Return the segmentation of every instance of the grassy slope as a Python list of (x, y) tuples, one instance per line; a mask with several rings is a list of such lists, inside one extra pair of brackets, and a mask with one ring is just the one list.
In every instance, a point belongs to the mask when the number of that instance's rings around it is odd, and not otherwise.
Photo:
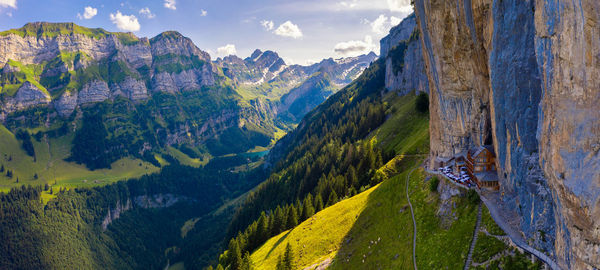
[[(294, 229), (274, 237), (251, 255), (256, 269), (273, 269), (277, 262), (278, 256), (283, 253), (286, 245), (290, 241), (296, 255), (298, 268), (309, 266), (322, 261), (326, 258), (336, 258), (333, 269), (365, 268), (370, 266), (383, 269), (398, 268), (407, 268), (412, 262), (403, 258), (410, 258), (411, 235), (412, 230), (410, 212), (405, 210), (407, 206), (405, 194), (397, 191), (405, 190), (406, 169), (416, 163), (414, 158), (402, 158), (402, 154), (426, 153), (428, 146), (428, 116), (416, 114), (414, 110), (415, 95), (399, 97), (393, 92), (383, 98), (391, 105), (388, 120), (364, 140), (377, 143), (387, 151), (396, 150), (399, 156), (384, 166), (388, 176), (397, 175), (379, 185), (351, 198), (340, 202), (320, 212)], [(392, 260), (397, 254), (400, 259)], [(370, 243), (377, 240), (377, 244)]]
[(296, 256), (298, 266), (308, 266), (325, 258), (335, 256), (337, 251), (340, 247), (343, 239), (347, 234), (359, 215), (363, 210), (366, 205), (371, 193), (376, 189), (373, 188), (358, 195), (346, 200), (340, 202), (318, 213), (292, 230), (286, 231), (270, 239), (259, 249), (252, 254), (251, 258), (256, 269), (275, 269), (278, 257), (284, 253), (287, 243), (291, 244)]
[[(49, 148), (44, 139), (39, 142), (32, 139), (34, 145), (37, 158), (36, 162), (20, 148), (20, 143), (11, 132), (7, 130), (4, 126), (0, 125), (0, 163), (7, 169), (13, 171), (14, 175), (11, 180), (4, 174), (0, 175), (0, 191), (5, 191), (24, 184), (31, 185), (43, 185), (47, 183), (56, 187), (88, 187), (102, 185), (125, 179), (137, 177), (158, 171), (156, 167), (148, 163), (137, 160), (126, 158), (117, 161), (112, 164), (112, 169), (106, 169), (91, 171), (81, 165), (64, 161), (70, 154), (70, 143), (72, 139), (72, 135), (49, 140)], [(37, 172), (38, 180), (33, 178)], [(18, 176), (20, 183), (15, 183)], [(8, 161), (11, 156), (12, 160)]]

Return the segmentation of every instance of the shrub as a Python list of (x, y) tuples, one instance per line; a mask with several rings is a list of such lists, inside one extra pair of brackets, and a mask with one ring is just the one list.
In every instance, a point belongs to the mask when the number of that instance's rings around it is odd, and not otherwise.
[(467, 197), (468, 201), (472, 204), (478, 204), (480, 200), (480, 198), (478, 194), (474, 189), (470, 189), (467, 193)]
[(428, 94), (424, 92), (421, 92), (418, 96), (415, 102), (415, 106), (417, 111), (421, 113), (427, 113), (429, 108), (429, 101)]
[(431, 192), (437, 192), (437, 189), (439, 185), (439, 181), (441, 181), (436, 177), (435, 176), (430, 180), (429, 187), (429, 188)]

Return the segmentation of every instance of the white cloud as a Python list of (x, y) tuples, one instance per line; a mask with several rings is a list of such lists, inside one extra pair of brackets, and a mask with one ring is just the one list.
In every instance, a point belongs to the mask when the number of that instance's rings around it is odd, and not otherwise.
[(176, 0), (165, 0), (164, 3), (164, 7), (172, 10), (176, 10)]
[(370, 25), (371, 29), (377, 36), (381, 36), (387, 34), (389, 31), (389, 29), (399, 24), (402, 20), (402, 18), (394, 16), (388, 17), (386, 15), (382, 14), (380, 16), (373, 21), (371, 21), (366, 19), (362, 19), (361, 22), (364, 24)]
[(219, 57), (223, 57), (231, 55), (235, 55), (237, 53), (235, 45), (231, 44), (230, 44), (225, 45), (225, 46), (217, 48), (217, 56)]
[(370, 24), (373, 32), (374, 32), (381, 35), (386, 34), (387, 30), (389, 30), (388, 25), (388, 17), (382, 14), (379, 17), (372, 22)]
[(357, 7), (358, 3), (358, 0), (353, 0), (349, 1), (342, 1), (338, 3), (340, 5), (345, 8), (349, 8), (351, 9)]
[(356, 56), (369, 53), (369, 52), (377, 50), (377, 44), (374, 43), (371, 36), (367, 35), (364, 40), (356, 40), (338, 43), (334, 48), (335, 53), (341, 56), (345, 57)]
[(88, 6), (84, 8), (84, 12), (82, 16), (79, 12), (77, 15), (78, 18), (81, 19), (90, 19), (97, 15), (97, 9), (90, 6)]
[(296, 39), (300, 39), (303, 35), (303, 34), (299, 27), (291, 22), (292, 21), (286, 21), (286, 22), (282, 24), (276, 29), (274, 33), (277, 35), (286, 37), (290, 37)]
[(269, 20), (263, 20), (259, 23), (268, 31), (270, 31), (274, 29), (274, 22)]
[(151, 10), (147, 7), (140, 9), (139, 12), (140, 15), (144, 16), (149, 19), (155, 18), (155, 14), (152, 13)]
[(130, 31), (134, 32), (140, 30), (140, 25), (137, 18), (133, 15), (124, 15), (119, 11), (117, 11), (116, 14), (111, 13), (110, 15), (110, 19), (112, 23), (116, 25), (118, 29), (126, 31)]
[(207, 16), (207, 11), (203, 9), (201, 9), (201, 11), (200, 16), (204, 17)]
[(399, 12), (407, 14), (412, 13), (413, 9), (411, 5), (411, 0), (387, 0), (387, 3), (390, 11), (395, 12)]
[(15, 0), (0, 0), (0, 7), (6, 7), (17, 8), (17, 1)]
[(391, 15), (390, 20), (392, 27), (395, 26), (397, 26), (402, 20), (403, 19), (398, 17), (392, 16)]

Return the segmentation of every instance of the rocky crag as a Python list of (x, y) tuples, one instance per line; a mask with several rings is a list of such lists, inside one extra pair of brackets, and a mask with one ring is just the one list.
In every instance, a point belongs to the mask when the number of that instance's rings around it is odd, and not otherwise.
[(407, 17), (398, 25), (391, 29), (389, 35), (383, 38), (380, 42), (380, 55), (386, 59), (385, 64), (386, 64), (385, 83), (386, 89), (390, 91), (397, 91), (401, 94), (406, 94), (413, 91), (424, 92), (429, 92), (429, 85), (425, 69), (425, 63), (423, 59), (421, 44), (415, 15), (412, 14)]
[(576, 1), (526, 1), (416, 0), (415, 9), (430, 88), (430, 114), (431, 166), (438, 157), (448, 157), (478, 145), (493, 144), (497, 157), (497, 166), (505, 201), (519, 213), (521, 231), (530, 244), (554, 257), (562, 267), (574, 269), (600, 269), (600, 110), (598, 106), (600, 99), (600, 41), (599, 37), (600, 3), (592, 0)]

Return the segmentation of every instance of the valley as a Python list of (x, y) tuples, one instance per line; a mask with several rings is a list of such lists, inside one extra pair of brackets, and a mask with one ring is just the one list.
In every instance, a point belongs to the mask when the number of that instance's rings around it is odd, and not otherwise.
[[(357, 0), (330, 5), (319, 3), (318, 20), (307, 6), (302, 20), (287, 20), (281, 24), (254, 16), (281, 5), (231, 15), (237, 7), (229, 6), (215, 29), (235, 29), (233, 37), (282, 51), (242, 48), (250, 56), (241, 58), (232, 43), (214, 50), (199, 48), (211, 42), (182, 26), (198, 43), (179, 32), (162, 30), (151, 38), (143, 37), (137, 16), (111, 13), (109, 17), (121, 32), (85, 27), (96, 14), (76, 14), (82, 25), (74, 23), (34, 22), (0, 32), (0, 264), (0, 269), (171, 269), (231, 270), (396, 269), (600, 269), (600, 200), (599, 111), (600, 43), (598, 38), (599, 4), (593, 1), (443, 1), (415, 0), (405, 4), (410, 13), (390, 8), (394, 1), (368, 3)], [(366, 28), (382, 39), (375, 46), (371, 36), (331, 46), (340, 57), (294, 62), (287, 56), (311, 52), (318, 55), (326, 39), (315, 41), (317, 33), (342, 36), (350, 31), (345, 25), (327, 26), (308, 22), (362, 12), (383, 13), (374, 21), (357, 17), (353, 32)], [(137, 13), (145, 26), (165, 12), (186, 12), (175, 7), (188, 4), (167, 0), (155, 15), (147, 6)], [(204, 9), (194, 16), (194, 29), (213, 16)], [(210, 38), (232, 37), (232, 33), (221, 31)], [(138, 24), (137, 28), (122, 28), (123, 23)], [(15, 7), (0, 3), (0, 12)], [(124, 11), (136, 4), (120, 3)], [(306, 4), (295, 2), (287, 8)]]

